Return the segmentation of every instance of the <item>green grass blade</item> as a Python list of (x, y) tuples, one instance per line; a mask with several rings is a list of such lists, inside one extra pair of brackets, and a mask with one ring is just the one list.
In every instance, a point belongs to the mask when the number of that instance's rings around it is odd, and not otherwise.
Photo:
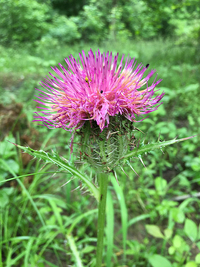
[(69, 243), (69, 245), (71, 249), (76, 260), (77, 266), (78, 267), (83, 267), (79, 254), (79, 253), (76, 246), (73, 236), (70, 234), (66, 235), (66, 236)]
[(107, 197), (107, 204), (106, 223), (106, 227), (107, 245), (107, 256), (106, 261), (107, 265), (105, 266), (112, 266), (112, 257), (113, 253), (114, 239), (114, 211), (112, 195), (109, 189), (108, 188)]
[(54, 213), (55, 217), (57, 220), (61, 230), (63, 233), (64, 235), (65, 230), (63, 226), (62, 216), (61, 215), (59, 211), (59, 209), (56, 204), (54, 200), (50, 198), (48, 200), (52, 208), (52, 210)]
[(29, 239), (29, 240), (27, 244), (25, 252), (26, 252), (24, 260), (24, 266), (28, 266), (29, 262), (29, 258), (31, 251), (34, 240), (34, 238), (33, 238)]
[(122, 231), (123, 248), (124, 252), (123, 257), (125, 263), (126, 257), (126, 241), (127, 237), (128, 221), (128, 214), (126, 205), (125, 200), (124, 194), (122, 189), (119, 185), (114, 177), (112, 177), (111, 180), (112, 183), (118, 198), (120, 206), (121, 212)]
[(13, 237), (6, 240), (7, 239), (3, 240), (2, 244), (6, 243), (7, 242), (12, 242), (16, 243), (14, 244), (19, 243), (25, 240), (29, 240), (32, 238), (29, 236), (16, 236), (18, 237)]
[(6, 179), (2, 181), (0, 181), (0, 184), (3, 183), (14, 180), (16, 180), (16, 178), (19, 178), (28, 177), (28, 176), (40, 174), (40, 175), (45, 174), (52, 174), (59, 173), (63, 173), (63, 171), (51, 171), (47, 172), (41, 172), (37, 173), (39, 172), (30, 173), (22, 175), (17, 176), (7, 179)]
[(45, 226), (45, 223), (42, 217), (42, 216), (39, 211), (36, 205), (31, 196), (27, 190), (24, 185), (21, 181), (22, 180), (17, 179), (17, 181), (20, 185), (23, 190), (26, 194), (28, 198), (33, 206), (36, 212), (37, 213), (40, 220), (43, 226)]
[(67, 231), (67, 235), (70, 235), (77, 223), (78, 224), (81, 220), (81, 219), (94, 213), (97, 213), (98, 211), (98, 209), (93, 209), (95, 210), (91, 210), (83, 214), (82, 214), (74, 219), (74, 221), (70, 227)]
[[(26, 194), (28, 198), (33, 206), (36, 212), (37, 213), (40, 220), (43, 226), (45, 225), (44, 221), (36, 205), (31, 196), (27, 190), (24, 185), (21, 181), (20, 179), (16, 179), (19, 184), (23, 190)], [(0, 160), (10, 173), (15, 177), (17, 177), (17, 175), (15, 173), (5, 161), (1, 160)]]
[(10, 255), (11, 257), (9, 260), (8, 262), (7, 260), (7, 264), (6, 267), (18, 266), (17, 265), (17, 261), (23, 257), (24, 257), (24, 256), (26, 252), (27, 251), (24, 251), (22, 252), (15, 257), (16, 258), (10, 259), (12, 258), (12, 255)]
[[(138, 216), (133, 218), (128, 221), (128, 228), (134, 224), (138, 222), (146, 219), (151, 217), (150, 214), (141, 214), (143, 215), (138, 215)], [(120, 234), (122, 231), (122, 229), (120, 229), (116, 234), (116, 236)]]
[(71, 186), (72, 188), (71, 183), (70, 181), (69, 183), (67, 183), (65, 187), (66, 191), (66, 202), (67, 204), (71, 204)]
[(43, 262), (47, 264), (47, 265), (44, 266), (54, 267), (58, 267), (58, 265), (56, 265), (44, 259), (42, 259)]
[(131, 219), (130, 221), (129, 219), (128, 226), (129, 227), (134, 224), (142, 220), (146, 220), (144, 219), (152, 217), (150, 215), (150, 214), (144, 214), (140, 215)]
[(46, 236), (47, 240), (45, 244), (43, 246), (39, 254), (38, 255), (38, 259), (40, 259), (45, 250), (46, 250), (51, 242), (55, 239), (58, 234), (60, 234), (60, 231), (56, 231), (56, 232), (52, 234), (53, 233), (48, 233)]

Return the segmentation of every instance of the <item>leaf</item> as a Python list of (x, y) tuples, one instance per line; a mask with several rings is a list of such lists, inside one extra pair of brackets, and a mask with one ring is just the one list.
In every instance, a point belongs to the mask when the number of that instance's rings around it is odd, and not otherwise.
[(5, 160), (0, 158), (1, 166), (2, 169), (6, 170), (8, 169), (4, 166), (8, 166), (7, 165), (16, 173), (20, 172), (19, 171), (19, 164), (12, 159)]
[(99, 200), (99, 191), (89, 179), (89, 178), (85, 176), (75, 168), (71, 166), (55, 152), (49, 153), (42, 150), (38, 151), (30, 148), (29, 147), (25, 147), (15, 144), (13, 145), (15, 145), (26, 152), (24, 153), (27, 153), (36, 158), (41, 159), (45, 161), (45, 163), (51, 163), (56, 165), (62, 169), (69, 172), (73, 175), (80, 179), (88, 188), (93, 195), (96, 199), (98, 202)]
[(145, 225), (145, 227), (148, 233), (153, 236), (159, 238), (164, 238), (164, 236), (161, 232), (158, 226), (154, 225)]
[(171, 214), (175, 222), (179, 223), (183, 223), (185, 219), (185, 214), (182, 209), (175, 207), (171, 209)]
[(171, 237), (173, 233), (173, 230), (171, 229), (165, 229), (164, 232), (166, 239), (172, 238)]
[(146, 145), (141, 142), (140, 142), (139, 146), (129, 153), (124, 156), (123, 155), (123, 159), (125, 159), (133, 157), (138, 157), (145, 153), (149, 152), (156, 149), (161, 149), (165, 147), (166, 146), (170, 145), (183, 141), (187, 140), (196, 136), (197, 135), (193, 136), (192, 136), (180, 139), (175, 139), (167, 141), (155, 143), (150, 144), (146, 144)]
[(9, 159), (5, 162), (11, 167), (9, 168), (13, 168), (11, 169), (16, 173), (20, 172), (19, 171), (19, 164), (15, 161), (11, 159)]
[(96, 248), (95, 246), (88, 246), (90, 245), (86, 246), (82, 251), (81, 249), (81, 253), (86, 254), (91, 252), (97, 249)]
[(187, 92), (196, 91), (199, 87), (199, 83), (195, 83), (197, 84), (191, 84), (185, 87), (184, 90), (185, 94)]
[(175, 247), (171, 246), (170, 246), (168, 250), (169, 255), (173, 255), (175, 252), (176, 251)]
[(161, 178), (162, 177), (157, 177), (155, 180), (155, 186), (156, 190), (159, 195), (163, 195), (165, 194), (165, 190), (167, 185), (167, 181), (166, 180)]
[(128, 221), (128, 227), (129, 227), (134, 224), (142, 220), (144, 220), (150, 217), (150, 214), (141, 214), (143, 215), (139, 215), (135, 217)]
[(175, 235), (172, 242), (174, 247), (174, 248), (178, 249), (185, 246), (185, 242), (182, 237), (178, 236), (180, 235)]
[(10, 173), (14, 176), (24, 192), (25, 192), (30, 201), (39, 217), (41, 222), (43, 226), (45, 225), (44, 221), (37, 207), (30, 194), (24, 185), (19, 178), (18, 180), (17, 177), (17, 176), (13, 169), (12, 169), (10, 165), (7, 164), (7, 162), (0, 159), (0, 160)]
[(9, 203), (9, 199), (7, 193), (3, 190), (5, 189), (1, 189), (0, 192), (0, 207), (3, 208), (4, 207)]
[(199, 202), (199, 199), (195, 198), (187, 198), (189, 199), (185, 199), (179, 206), (179, 208), (180, 210), (184, 210), (190, 202)]
[(186, 234), (191, 240), (191, 241), (195, 242), (195, 241), (197, 238), (197, 225), (192, 221), (193, 220), (187, 219), (185, 220), (184, 231)]
[(198, 253), (195, 258), (195, 262), (199, 264), (200, 264), (200, 253)]
[(79, 253), (73, 237), (71, 234), (70, 234), (66, 235), (66, 236), (69, 243), (69, 245), (72, 251), (76, 261), (77, 267), (83, 267)]
[(200, 237), (200, 225), (199, 223), (198, 230), (198, 234), (197, 238), (199, 241)]
[[(7, 174), (8, 173), (4, 170), (0, 168), (0, 183), (4, 182), (5, 178)], [(1, 163), (1, 159), (0, 161)], [(2, 161), (3, 161), (3, 160), (2, 159)]]
[(15, 142), (15, 138), (12, 135), (11, 133), (8, 137), (8, 139), (11, 141), (9, 142), (6, 140), (5, 139), (2, 143), (1, 141), (0, 150), (0, 154), (2, 157), (2, 158), (6, 159), (12, 156), (12, 155), (16, 155), (16, 151), (12, 151), (14, 147), (12, 146), (12, 142)]
[(160, 255), (156, 254), (152, 255), (148, 258), (148, 260), (153, 267), (172, 267), (172, 265), (167, 259)]
[(90, 210), (84, 213), (83, 213), (75, 218), (74, 220), (73, 218), (73, 222), (69, 228), (68, 226), (67, 233), (68, 236), (71, 235), (74, 228), (84, 217), (87, 217), (94, 213), (97, 213), (98, 211), (98, 209), (93, 209), (95, 210)]
[(196, 245), (200, 251), (200, 241), (195, 243), (197, 244)]
[(188, 263), (184, 266), (187, 267), (198, 267), (196, 263), (193, 261), (189, 261), (191, 262), (186, 262)]

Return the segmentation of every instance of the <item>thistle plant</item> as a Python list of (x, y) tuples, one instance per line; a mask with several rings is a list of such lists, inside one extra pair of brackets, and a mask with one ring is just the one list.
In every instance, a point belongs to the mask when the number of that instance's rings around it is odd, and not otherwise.
[(80, 153), (84, 154), (91, 165), (101, 171), (111, 170), (120, 163), (120, 159), (124, 156), (131, 146), (132, 131), (137, 117), (142, 117), (147, 114), (157, 109), (161, 103), (164, 93), (155, 96), (155, 89), (161, 80), (155, 81), (149, 86), (148, 81), (156, 71), (152, 70), (144, 77), (143, 77), (150, 64), (144, 66), (140, 63), (137, 67), (135, 60), (128, 57), (123, 67), (124, 54), (118, 67), (117, 65), (118, 55), (113, 56), (112, 53), (102, 54), (98, 50), (95, 54), (90, 50), (87, 57), (83, 50), (79, 60), (75, 60), (72, 55), (65, 59), (68, 68), (64, 68), (60, 63), (60, 70), (56, 67), (52, 68), (55, 73), (58, 77), (51, 73), (51, 77), (47, 77), (41, 84), (45, 89), (38, 97), (37, 102), (43, 105), (41, 113), (36, 113), (35, 120), (41, 122), (49, 128), (61, 128), (72, 131), (71, 151), (73, 151), (73, 144), (74, 134), (77, 133), (81, 136), (80, 141)]
[[(96, 199), (98, 203), (98, 218), (96, 264), (97, 267), (101, 266), (102, 262), (103, 243), (108, 177), (111, 173), (115, 173), (117, 167), (126, 163), (130, 164), (129, 159), (135, 157), (141, 158), (142, 154), (146, 153), (154, 149), (160, 149), (163, 147), (186, 139), (173, 140), (162, 142), (145, 144), (142, 140), (137, 140), (135, 133), (141, 130), (135, 127), (135, 122), (141, 122), (146, 119), (148, 113), (155, 111), (162, 103), (164, 92), (158, 93), (159, 89), (156, 89), (161, 80), (155, 78), (153, 82), (149, 83), (150, 78), (155, 74), (156, 70), (149, 70), (149, 64), (145, 65), (137, 64), (135, 60), (128, 57), (124, 61), (124, 54), (118, 65), (118, 56), (108, 52), (106, 54), (99, 51), (94, 52), (90, 50), (87, 56), (83, 50), (79, 55), (78, 61), (71, 55), (65, 59), (66, 63), (66, 67), (59, 64), (60, 68), (52, 67), (54, 73), (49, 73), (44, 82), (40, 82), (43, 89), (37, 89), (40, 93), (35, 100), (39, 105), (40, 112), (35, 113), (35, 121), (49, 128), (60, 128), (71, 132), (70, 149), (70, 153), (74, 153), (80, 160), (86, 162), (94, 169), (98, 177), (97, 182), (95, 186), (87, 176), (59, 156), (55, 152), (49, 153), (42, 151), (37, 151), (27, 147), (18, 146), (26, 152), (38, 158), (54, 164), (69, 172), (80, 179)], [(74, 150), (75, 136), (77, 146)]]

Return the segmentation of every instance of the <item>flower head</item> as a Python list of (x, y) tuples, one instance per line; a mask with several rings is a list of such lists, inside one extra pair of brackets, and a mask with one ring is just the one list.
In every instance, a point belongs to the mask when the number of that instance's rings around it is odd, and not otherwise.
[(143, 77), (148, 65), (146, 67), (141, 64), (137, 66), (135, 60), (128, 57), (123, 65), (124, 54), (118, 66), (117, 67), (118, 55), (113, 56), (112, 53), (100, 53), (99, 50), (94, 53), (91, 49), (86, 57), (84, 50), (79, 54), (80, 60), (75, 60), (72, 55), (65, 59), (67, 65), (67, 69), (60, 64), (60, 70), (56, 67), (51, 67), (56, 74), (48, 73), (52, 76), (47, 78), (41, 84), (45, 89), (38, 97), (37, 102), (43, 105), (41, 113), (36, 113), (35, 121), (40, 121), (49, 128), (79, 129), (84, 125), (86, 121), (94, 122), (97, 124), (101, 131), (109, 125), (110, 118), (119, 115), (124, 117), (131, 121), (136, 121), (136, 116), (142, 116), (157, 109), (161, 103), (160, 101), (164, 95), (164, 93), (154, 96), (155, 88), (161, 80), (155, 81), (149, 86), (148, 81), (156, 71), (152, 70), (144, 77)]

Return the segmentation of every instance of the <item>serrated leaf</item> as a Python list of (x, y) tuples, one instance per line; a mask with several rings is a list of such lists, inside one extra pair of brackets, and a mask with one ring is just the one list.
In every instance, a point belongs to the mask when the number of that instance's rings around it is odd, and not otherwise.
[(128, 158), (141, 156), (141, 155), (154, 150), (157, 149), (161, 149), (165, 147), (166, 146), (170, 145), (183, 141), (187, 140), (196, 136), (197, 135), (189, 137), (188, 137), (180, 139), (175, 139), (167, 141), (155, 143), (143, 145), (145, 144), (141, 143), (140, 142), (139, 146), (129, 153), (124, 156), (123, 155), (123, 159), (127, 159)]
[(69, 165), (64, 159), (59, 156), (56, 152), (52, 151), (52, 153), (46, 152), (42, 150), (37, 151), (29, 147), (25, 147), (15, 144), (18, 148), (19, 148), (25, 151), (24, 152), (29, 154), (34, 157), (38, 159), (41, 159), (48, 163), (54, 164), (64, 170), (69, 172), (73, 175), (78, 178), (87, 186), (89, 190), (97, 200), (98, 202), (99, 200), (99, 189), (95, 187), (88, 177), (85, 176), (75, 168)]
[(164, 236), (161, 232), (158, 226), (154, 225), (145, 225), (145, 227), (148, 233), (153, 236), (159, 238), (164, 238)]

